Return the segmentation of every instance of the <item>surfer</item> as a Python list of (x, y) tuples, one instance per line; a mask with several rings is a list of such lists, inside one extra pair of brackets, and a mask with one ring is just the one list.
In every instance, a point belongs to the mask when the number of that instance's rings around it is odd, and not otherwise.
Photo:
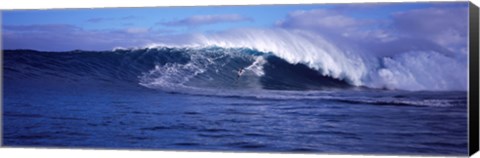
[(243, 67), (242, 69), (241, 67), (237, 72), (237, 80), (240, 78), (244, 71)]

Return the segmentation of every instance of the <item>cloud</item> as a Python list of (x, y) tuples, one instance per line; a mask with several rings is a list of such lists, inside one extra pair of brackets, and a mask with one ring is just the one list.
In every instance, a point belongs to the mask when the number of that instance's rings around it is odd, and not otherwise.
[(124, 16), (126, 17), (114, 18), (98, 17), (91, 18), (86, 20), (86, 22), (93, 23), (97, 23), (113, 21), (125, 21), (138, 19), (140, 17), (134, 16)]
[(44, 25), (5, 25), (4, 24), (3, 29), (7, 31), (12, 31), (31, 32), (53, 32), (58, 30), (62, 30), (72, 32), (81, 29), (72, 25), (60, 24), (46, 24)]
[(172, 21), (166, 22), (160, 22), (159, 24), (166, 26), (196, 26), (214, 24), (218, 23), (237, 22), (253, 21), (253, 19), (236, 14), (226, 14), (222, 15), (198, 15), (192, 16), (179, 20)]
[(464, 7), (460, 8), (437, 8), (419, 9), (405, 12), (401, 12), (393, 14), (393, 25), (396, 30), (402, 36), (406, 36), (412, 38), (420, 38), (427, 39), (452, 51), (457, 52), (463, 49), (466, 54), (466, 45), (468, 38), (468, 9)]
[(359, 39), (370, 38), (373, 40), (377, 40), (384, 41), (391, 40), (391, 37), (386, 30), (378, 29), (378, 26), (385, 25), (385, 20), (356, 19), (346, 14), (340, 10), (324, 9), (315, 9), (313, 10), (307, 10), (295, 11), (288, 14), (284, 19), (277, 21), (276, 26), (281, 28), (297, 30), (307, 30), (319, 34), (333, 38), (342, 38), (338, 40), (346, 40), (343, 38), (355, 39), (355, 38)]
[(136, 34), (139, 33), (146, 33), (150, 30), (146, 28), (127, 28), (126, 31), (128, 33)]
[(94, 50), (108, 50), (117, 47), (133, 47), (142, 46), (164, 38), (162, 36), (168, 32), (168, 30), (156, 30), (148, 28), (128, 28), (113, 30), (87, 30), (77, 26), (62, 24), (52, 24), (50, 25), (5, 25), (3, 37), (4, 45), (4, 49), (29, 49), (53, 51), (64, 51), (77, 49)]
[(361, 22), (349, 17), (342, 15), (338, 12), (324, 9), (315, 9), (317, 10), (301, 11), (296, 11), (289, 13), (287, 17), (283, 20), (277, 22), (277, 25), (282, 27), (297, 28), (310, 28), (308, 29), (315, 28), (347, 28), (353, 26), (359, 25)]
[[(284, 19), (277, 21), (276, 26), (287, 28), (310, 29), (308, 30), (316, 29), (314, 30), (327, 29), (330, 31), (338, 31), (343, 32), (348, 31), (353, 29), (358, 30), (373, 30), (370, 28), (380, 28), (376, 26), (386, 25), (386, 21), (383, 19), (379, 19), (357, 18), (353, 17), (343, 9), (324, 9), (302, 10), (294, 11), (289, 13)], [(365, 5), (361, 5), (365, 8), (370, 8)], [(358, 12), (361, 12), (359, 8), (357, 8)], [(351, 12), (351, 10), (348, 11)]]
[[(358, 47), (369, 53), (375, 53), (380, 56), (391, 56), (397, 53), (411, 51), (432, 50), (448, 54), (457, 53), (461, 53), (466, 54), (468, 27), (468, 11), (466, 7), (446, 7), (440, 6), (421, 9), (410, 10), (402, 12), (391, 13), (388, 19), (378, 19), (356, 18), (344, 11), (333, 9), (321, 9), (297, 11), (292, 12), (283, 19), (277, 22), (276, 26), (281, 28), (293, 30), (304, 30), (319, 34), (336, 43), (348, 47)], [(368, 9), (373, 6), (363, 6)], [(357, 12), (361, 9), (357, 7)]]
[(97, 23), (111, 21), (116, 20), (112, 18), (102, 18), (98, 17), (96, 18), (91, 18), (87, 20), (87, 22), (92, 23)]
[(138, 19), (141, 17), (133, 16), (126, 16), (124, 17), (119, 18), (122, 20), (131, 20)]

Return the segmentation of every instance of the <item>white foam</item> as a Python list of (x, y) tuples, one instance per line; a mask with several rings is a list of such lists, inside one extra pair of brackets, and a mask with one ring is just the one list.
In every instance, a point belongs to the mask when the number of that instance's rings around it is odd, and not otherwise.
[(245, 68), (245, 70), (253, 72), (255, 75), (259, 76), (259, 77), (264, 75), (265, 74), (263, 70), (264, 63), (265, 65), (267, 62), (264, 58), (263, 56), (258, 56), (254, 62), (252, 64)]
[(162, 66), (156, 65), (154, 69), (149, 71), (149, 72), (140, 77), (140, 84), (147, 87), (165, 88), (166, 87), (175, 87), (181, 85), (183, 85), (191, 79), (199, 74), (203, 73), (207, 70), (208, 66), (214, 63), (213, 60), (205, 56), (193, 53), (191, 53), (191, 61), (185, 64), (173, 63), (168, 63)]

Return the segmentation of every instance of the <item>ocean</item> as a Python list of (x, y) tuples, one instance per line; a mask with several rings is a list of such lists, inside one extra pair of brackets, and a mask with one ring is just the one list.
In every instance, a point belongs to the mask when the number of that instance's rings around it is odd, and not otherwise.
[[(309, 65), (298, 63), (294, 64), (272, 53), (246, 48), (224, 48), (220, 47), (188, 48), (159, 47), (154, 49), (123, 49), (108, 51), (89, 51), (79, 50), (64, 52), (46, 52), (30, 50), (5, 50), (3, 54), (3, 145), (15, 147), (89, 148), (200, 151), (279, 152), (362, 154), (450, 155), (467, 155), (467, 92), (459, 90), (406, 90), (356, 85), (353, 79), (328, 76)], [(238, 76), (241, 67), (245, 71)]]

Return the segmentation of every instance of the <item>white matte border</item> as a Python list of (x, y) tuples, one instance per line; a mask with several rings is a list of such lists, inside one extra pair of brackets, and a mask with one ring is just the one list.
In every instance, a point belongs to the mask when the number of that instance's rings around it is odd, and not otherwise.
[(91, 158), (95, 157), (106, 158), (114, 157), (115, 158), (157, 158), (161, 157), (170, 158), (317, 158), (321, 157), (332, 158), (401, 158), (403, 157), (408, 158), (437, 158), (434, 156), (408, 156), (386, 155), (361, 155), (317, 154), (303, 154), (281, 153), (266, 153), (226, 152), (206, 152), (174, 151), (151, 151), (129, 150), (117, 150), (83, 149), (62, 149), (28, 148), (0, 148), (0, 155), (4, 156), (7, 158), (24, 158), (22, 157), (31, 158), (55, 157), (70, 158)]
[[(393, 158), (412, 158), (416, 157), (421, 158), (427, 158), (433, 156), (399, 156), (393, 155), (389, 156), (381, 155), (344, 155), (318, 154), (302, 154), (280, 153), (263, 153), (205, 152), (191, 152), (169, 151), (154, 151), (128, 150), (124, 149), (120, 150), (80, 149), (60, 149), (38, 148), (14, 148), (0, 147), (0, 157), (5, 158), (52, 158), (56, 157), (67, 158), (86, 158), (96, 157), (107, 158), (111, 157), (116, 158), (130, 158), (134, 157), (143, 158), (157, 158), (161, 157), (172, 158), (239, 158), (266, 158), (311, 158), (316, 157), (339, 158)], [(261, 4), (299, 4), (322, 3), (360, 3), (383, 2), (422, 2), (429, 1), (433, 2), (456, 1), (466, 1), (464, 0), (374, 0), (261, 0), (204, 0), (173, 0), (169, 1), (149, 0), (0, 0), (0, 10), (25, 9), (41, 9), (64, 8), (94, 8), (117, 7), (141, 7), (164, 6), (196, 6), (219, 5), (238, 5)], [(480, 6), (480, 0), (470, 0), (474, 3)], [(480, 158), (478, 153), (471, 157)]]

